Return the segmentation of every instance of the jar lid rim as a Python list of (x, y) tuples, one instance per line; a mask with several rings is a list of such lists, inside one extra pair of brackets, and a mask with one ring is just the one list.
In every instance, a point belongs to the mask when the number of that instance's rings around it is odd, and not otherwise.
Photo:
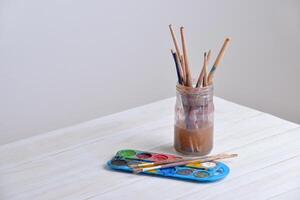
[(213, 85), (209, 85), (205, 87), (197, 87), (199, 88), (190, 87), (179, 84), (176, 85), (176, 90), (180, 92), (193, 93), (200, 94), (198, 93), (213, 91), (213, 87), (214, 89)]

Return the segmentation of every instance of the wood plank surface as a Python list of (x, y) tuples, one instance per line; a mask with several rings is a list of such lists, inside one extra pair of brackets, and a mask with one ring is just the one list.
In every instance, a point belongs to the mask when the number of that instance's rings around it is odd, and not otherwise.
[(172, 146), (173, 137), (174, 111), (175, 98), (171, 98), (104, 117), (70, 127), (54, 131), (5, 145), (0, 147), (0, 199), (120, 199), (238, 199), (300, 199), (300, 170), (300, 125), (282, 119), (215, 97), (215, 139), (213, 153), (226, 152), (238, 153), (239, 157), (226, 162), (232, 171), (227, 178), (219, 182), (208, 184), (200, 184), (156, 177), (117, 172), (107, 168), (106, 163), (118, 150), (128, 148), (146, 150), (176, 154)]

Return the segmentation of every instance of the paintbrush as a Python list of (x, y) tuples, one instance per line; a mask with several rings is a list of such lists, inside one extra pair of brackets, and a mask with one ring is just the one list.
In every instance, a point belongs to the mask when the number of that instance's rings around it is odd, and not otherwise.
[(204, 60), (203, 73), (203, 87), (206, 87), (207, 85), (207, 56), (204, 56)]
[(161, 165), (166, 164), (173, 163), (181, 161), (185, 161), (197, 159), (205, 159), (210, 157), (214, 157), (212, 156), (204, 156), (200, 157), (187, 159), (182, 158), (166, 161), (162, 160), (164, 161), (148, 162), (141, 163), (135, 164), (130, 164), (129, 167), (135, 168), (142, 167), (146, 167), (150, 166)]
[(217, 67), (219, 66), (220, 62), (224, 55), (226, 48), (227, 47), (230, 40), (229, 38), (226, 38), (218, 55), (213, 65), (213, 66), (210, 71), (207, 80), (208, 78), (208, 84), (211, 85), (213, 81), (213, 79), (214, 73)]
[(208, 76), (208, 72), (207, 67), (210, 57), (211, 51), (210, 49), (206, 57), (205, 58), (204, 64), (203, 75), (204, 73), (203, 80), (203, 87), (206, 87), (208, 84), (208, 79), (207, 81)]
[(169, 27), (173, 41), (175, 48), (176, 52), (175, 52), (177, 57), (179, 61), (180, 66), (183, 73), (182, 76), (183, 74), (183, 79), (184, 83), (186, 81), (185, 78), (186, 74), (185, 76), (185, 69), (184, 69), (185, 67), (183, 63), (183, 60), (182, 60), (180, 51), (177, 38), (174, 32), (172, 25), (170, 23)]
[(178, 83), (182, 85), (183, 83), (182, 72), (180, 68), (177, 56), (177, 55), (171, 48), (171, 52), (175, 63), (178, 80)]
[(179, 158), (175, 160), (165, 161), (148, 162), (140, 163), (136, 164), (132, 164), (128, 166), (135, 168), (140, 167), (152, 166), (157, 165), (161, 165), (166, 164), (179, 162), (184, 161), (190, 161), (202, 159), (215, 159), (219, 157), (224, 157), (225, 160), (226, 156), (230, 155), (232, 154), (225, 153), (221, 153), (219, 154), (208, 156), (204, 156), (193, 158), (186, 158), (188, 159), (183, 158)]
[(183, 75), (184, 85), (186, 85), (186, 78), (187, 80), (186, 75), (187, 77), (186, 72), (185, 65), (183, 56), (181, 54), (180, 56), (182, 63), (182, 69)]
[(180, 27), (181, 38), (182, 42), (183, 58), (184, 65), (186, 74), (186, 85), (190, 87), (192, 87), (192, 78), (190, 68), (189, 66), (188, 53), (187, 47), (185, 34), (184, 27)]
[(196, 87), (197, 88), (198, 87), (202, 87), (204, 74), (204, 71), (206, 59), (206, 51), (204, 54), (204, 59), (202, 69), (197, 82)]
[[(185, 34), (184, 27), (180, 27), (180, 32), (182, 43), (183, 56), (183, 60), (186, 76), (186, 82), (185, 82), (187, 87), (193, 87), (192, 80), (191, 71), (189, 65), (188, 53), (186, 39)], [(191, 106), (186, 107), (185, 105), (184, 107), (185, 119), (187, 128), (197, 128), (196, 125), (195, 121), (192, 119), (196, 119), (196, 118), (193, 112), (191, 112)], [(187, 104), (191, 105), (189, 96), (188, 95), (186, 100), (190, 103)]]
[(190, 164), (198, 162), (200, 162), (200, 163), (213, 161), (223, 159), (236, 157), (238, 155), (236, 154), (221, 154), (211, 158), (213, 157), (201, 159), (195, 159), (185, 160), (177, 162), (170, 163), (161, 165), (157, 165), (149, 167), (143, 167), (133, 168), (133, 172), (136, 173), (144, 172), (152, 170), (159, 169), (167, 168), (179, 166)]

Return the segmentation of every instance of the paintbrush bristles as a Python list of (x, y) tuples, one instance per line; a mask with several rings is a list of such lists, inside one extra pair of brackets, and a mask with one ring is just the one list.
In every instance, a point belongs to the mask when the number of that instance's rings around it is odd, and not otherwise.
[(171, 49), (171, 53), (174, 60), (177, 74), (178, 78), (178, 83), (182, 85), (183, 83), (182, 73), (181, 68), (179, 65), (179, 61), (175, 52)]
[(188, 53), (187, 47), (185, 34), (184, 27), (181, 27), (180, 29), (182, 44), (183, 56), (185, 72), (186, 72), (186, 82), (187, 86), (192, 87), (192, 80), (190, 68), (189, 66)]

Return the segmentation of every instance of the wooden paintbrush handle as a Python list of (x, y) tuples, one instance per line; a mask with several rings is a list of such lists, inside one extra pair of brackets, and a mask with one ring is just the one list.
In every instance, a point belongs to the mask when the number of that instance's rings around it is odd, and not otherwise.
[(210, 49), (205, 59), (204, 64), (204, 70), (203, 83), (203, 87), (209, 86), (208, 85), (208, 70), (207, 68), (211, 53), (211, 51)]
[(184, 85), (186, 85), (187, 74), (186, 73), (184, 59), (182, 55), (180, 55), (182, 63), (181, 67), (182, 65), (183, 79)]
[(230, 40), (229, 38), (226, 38), (218, 55), (214, 63), (212, 68), (209, 73), (208, 78), (208, 84), (212, 84), (213, 80), (214, 73), (217, 67), (219, 66), (220, 62), (224, 55), (226, 48), (227, 47)]
[(176, 52), (175, 52), (177, 57), (179, 61), (178, 63), (180, 68), (181, 68), (181, 71), (183, 72), (182, 76), (183, 74), (183, 80), (184, 84), (186, 80), (185, 81), (186, 77), (185, 79), (185, 72), (183, 60), (181, 56), (180, 50), (179, 47), (177, 38), (173, 29), (172, 25), (170, 23), (169, 27), (171, 34), (172, 38), (175, 48)]
[(182, 42), (183, 56), (184, 64), (186, 75), (186, 82), (187, 86), (192, 87), (192, 78), (190, 68), (189, 66), (188, 53), (186, 41), (184, 29), (184, 27), (181, 27), (180, 30)]
[(197, 162), (201, 162), (200, 163), (212, 161), (223, 159), (236, 157), (238, 155), (236, 154), (217, 154), (219, 155), (212, 156), (208, 156), (204, 158), (198, 159), (200, 158), (194, 159), (184, 160), (182, 161), (165, 164), (161, 165), (157, 165), (149, 167), (139, 168), (134, 169), (134, 172), (137, 173), (148, 171), (155, 169), (160, 169), (172, 167), (180, 166), (189, 164)]
[(204, 69), (206, 57), (206, 53), (205, 51), (204, 56), (203, 65), (201, 71), (201, 72), (198, 79), (196, 86), (197, 87), (202, 87), (203, 85), (202, 86), (204, 74)]

